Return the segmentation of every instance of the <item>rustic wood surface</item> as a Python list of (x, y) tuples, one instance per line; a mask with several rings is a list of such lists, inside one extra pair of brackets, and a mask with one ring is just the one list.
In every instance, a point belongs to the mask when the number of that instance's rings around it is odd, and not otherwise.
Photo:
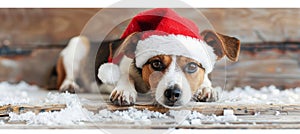
[[(230, 90), (234, 87), (240, 87), (249, 85), (256, 88), (273, 84), (281, 89), (300, 87), (300, 54), (300, 46), (299, 42), (300, 36), (299, 31), (300, 9), (199, 9), (211, 23), (215, 30), (221, 33), (237, 37), (241, 40), (242, 46), (239, 61), (235, 63), (221, 61), (216, 65), (212, 75), (212, 81), (214, 86), (224, 86), (226, 83), (226, 89)], [(53, 70), (59, 53), (67, 43), (70, 38), (81, 33), (86, 34), (94, 43), (91, 48), (89, 59), (86, 63), (84, 70), (88, 70), (91, 72), (82, 72), (90, 76), (89, 79), (95, 78), (93, 74), (96, 54), (99, 43), (98, 41), (106, 36), (103, 28), (112, 23), (117, 25), (116, 16), (122, 13), (130, 14), (130, 12), (122, 9), (111, 9), (116, 11), (100, 16), (95, 14), (101, 9), (0, 9), (0, 46), (4, 44), (9, 44), (9, 47), (16, 50), (23, 49), (31, 51), (26, 55), (1, 55), (0, 60), (0, 81), (7, 81), (15, 83), (23, 80), (29, 83), (34, 84), (50, 89), (55, 87), (56, 76)], [(122, 25), (118, 26), (113, 29), (105, 29), (108, 31), (112, 30), (113, 34), (109, 37), (113, 39), (119, 37), (126, 26), (129, 18), (123, 18), (121, 17), (117, 19), (123, 19)], [(195, 20), (199, 17), (182, 9), (176, 9), (181, 10), (184, 15)]]
[[(126, 110), (130, 108), (134, 108), (140, 110), (147, 109), (151, 111), (155, 111), (163, 113), (167, 113), (170, 110), (190, 110), (199, 112), (205, 115), (211, 115), (213, 114), (218, 116), (223, 115), (223, 110), (233, 110), (235, 115), (241, 116), (248, 115), (248, 116), (257, 114), (264, 115), (275, 115), (277, 111), (282, 115), (296, 116), (300, 116), (300, 104), (232, 104), (210, 103), (190, 103), (185, 107), (174, 109), (170, 109), (162, 107), (163, 106), (145, 105), (137, 104), (133, 106), (117, 106), (110, 104), (110, 102), (105, 103), (101, 103), (96, 106), (86, 105), (82, 106), (92, 112), (96, 113), (101, 110), (106, 109), (111, 111), (115, 111), (120, 110), (118, 111)], [(6, 105), (0, 107), (0, 116), (4, 117), (9, 115), (7, 114), (11, 112), (21, 114), (19, 113), (24, 113), (29, 111), (33, 112), (37, 114), (43, 112), (48, 112), (59, 111), (62, 109), (66, 108), (66, 104), (54, 104), (52, 105), (43, 105), (39, 106), (31, 105)]]
[[(215, 123), (216, 122), (205, 121), (200, 125), (186, 125), (176, 124), (174, 120), (162, 119), (156, 119), (152, 120), (152, 124), (137, 125), (136, 123), (132, 122), (114, 122), (110, 121), (106, 122), (85, 122), (79, 125), (65, 125), (67, 126), (59, 125), (49, 126), (37, 125), (39, 126), (32, 125), (28, 125), (24, 122), (7, 122), (8, 118), (8, 112), (23, 113), (29, 111), (36, 112), (34, 113), (53, 111), (59, 111), (67, 106), (61, 104), (55, 105), (36, 106), (24, 105), (15, 106), (9, 105), (0, 107), (0, 120), (4, 120), (7, 125), (0, 125), (0, 128), (15, 128), (19, 129), (23, 128), (38, 129), (45, 128), (50, 129), (55, 128), (62, 129), (69, 128), (71, 129), (78, 128), (111, 129), (125, 129), (129, 128), (142, 129), (157, 129), (180, 128), (209, 129), (223, 128), (224, 129), (269, 129), (296, 128), (300, 128), (300, 104), (255, 104), (231, 104), (209, 103), (191, 103), (186, 107), (181, 109), (198, 111), (206, 115), (210, 115), (214, 114), (219, 115), (223, 115), (223, 109), (232, 109), (237, 117), (237, 121), (231, 121)], [(130, 107), (120, 107), (114, 106), (109, 103), (99, 102), (103, 99), (107, 99), (107, 95), (102, 98), (98, 95), (92, 94), (78, 94), (80, 98), (84, 98), (90, 102), (97, 102), (95, 103), (90, 103), (82, 102), (85, 104), (84, 107), (96, 113), (100, 110), (104, 109), (108, 109), (113, 111), (118, 110), (124, 110)], [(163, 113), (168, 111), (168, 109), (160, 107), (156, 107), (152, 105), (144, 105), (142, 101), (139, 105), (132, 106), (135, 108), (140, 110), (145, 109), (163, 112)], [(276, 116), (276, 111), (280, 112), (280, 114)]]
[[(84, 27), (92, 17), (102, 9), (40, 9), (0, 9), (0, 19), (4, 21), (0, 21), (0, 43), (4, 40), (10, 40), (13, 45), (28, 45), (26, 46), (42, 45), (65, 44), (70, 37), (80, 34)], [(230, 9), (222, 8), (224, 9), (213, 9), (199, 9), (211, 23), (215, 30), (230, 35), (239, 37), (243, 43), (263, 42), (276, 41), (274, 42), (293, 41), (298, 41), (300, 38), (298, 32), (300, 16), (300, 9), (244, 9), (240, 8)], [(112, 9), (116, 11), (100, 17), (95, 16), (93, 19), (96, 21), (92, 25), (91, 30), (95, 32), (103, 30), (103, 25), (109, 25), (101, 22), (110, 22), (104, 20), (111, 20), (118, 18), (117, 16), (128, 12), (121, 9)], [(197, 20), (198, 16), (189, 14), (190, 10), (182, 13), (188, 16), (187, 17)], [(92, 36), (93, 40), (96, 40), (97, 36)], [(124, 18), (124, 21), (129, 19), (131, 18)], [(125, 27), (120, 27), (121, 31)], [(115, 32), (123, 32), (117, 30)]]
[(0, 42), (8, 39), (13, 47), (20, 47), (27, 48), (25, 47), (33, 48), (37, 46), (65, 45), (71, 37), (79, 34), (87, 22), (99, 9), (79, 9), (81, 8), (73, 9), (44, 9), (37, 8), (33, 9), (0, 9), (0, 20), (2, 20), (0, 23)]

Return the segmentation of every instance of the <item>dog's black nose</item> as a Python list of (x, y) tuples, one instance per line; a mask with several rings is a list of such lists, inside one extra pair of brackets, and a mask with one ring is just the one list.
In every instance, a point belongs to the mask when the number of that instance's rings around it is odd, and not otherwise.
[(173, 102), (173, 103), (177, 101), (181, 96), (182, 92), (177, 86), (173, 86), (175, 87), (171, 87), (165, 90), (164, 95), (168, 101)]

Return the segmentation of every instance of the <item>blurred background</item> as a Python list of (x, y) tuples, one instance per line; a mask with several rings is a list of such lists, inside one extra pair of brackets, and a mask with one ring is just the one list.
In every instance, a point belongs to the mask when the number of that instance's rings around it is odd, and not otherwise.
[[(211, 23), (217, 32), (236, 37), (241, 40), (241, 51), (239, 61), (234, 63), (227, 61), (220, 62), (216, 65), (212, 75), (212, 81), (215, 86), (226, 81), (226, 89), (230, 90), (234, 87), (242, 87), (248, 85), (257, 88), (265, 86), (274, 85), (281, 89), (300, 87), (300, 9), (199, 9)], [(16, 83), (23, 81), (49, 89), (54, 89), (56, 85), (56, 79), (55, 66), (59, 53), (67, 44), (70, 38), (80, 34), (88, 22), (100, 9), (82, 9), (78, 8), (74, 9), (70, 8), (66, 9), (30, 9), (0, 9), (0, 81), (8, 81), (12, 83)], [(92, 44), (91, 49), (96, 49), (100, 46), (97, 41), (98, 35), (90, 36)], [(98, 23), (92, 29), (101, 31), (101, 27), (106, 24), (99, 19)], [(106, 15), (106, 20), (113, 20), (117, 14)], [(114, 29), (119, 33), (124, 27)], [(93, 66), (94, 61), (89, 61), (89, 65)], [(197, 18), (199, 16), (188, 16)]]

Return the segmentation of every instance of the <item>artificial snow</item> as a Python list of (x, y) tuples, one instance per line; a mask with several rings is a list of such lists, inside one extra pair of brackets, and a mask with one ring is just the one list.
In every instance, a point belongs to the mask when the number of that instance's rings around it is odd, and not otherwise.
[(289, 89), (281, 90), (277, 88), (273, 85), (267, 87), (263, 87), (258, 90), (253, 88), (249, 86), (247, 86), (243, 88), (237, 87), (235, 88), (231, 91), (223, 91), (221, 94), (220, 100), (218, 102), (222, 103), (249, 104), (296, 104), (300, 102), (300, 87), (295, 88), (293, 89)]
[(0, 90), (1, 94), (0, 95), (0, 106), (11, 104), (13, 105), (22, 104), (26, 104), (30, 103), (31, 99), (28, 96), (28, 91), (38, 91), (39, 89), (40, 88), (34, 85), (30, 85), (23, 81), (17, 84), (11, 84), (7, 82), (0, 82)]
[(67, 125), (78, 124), (82, 121), (90, 121), (90, 115), (93, 115), (93, 113), (82, 107), (82, 105), (77, 95), (68, 93), (49, 93), (43, 102), (45, 103), (43, 104), (66, 104), (67, 108), (60, 110), (62, 111), (47, 112), (43, 112), (36, 114), (32, 112), (28, 112), (20, 114), (13, 113), (13, 112), (9, 113), (9, 118), (10, 116), (9, 122), (26, 121), (27, 124), (31, 125)]
[(223, 115), (226, 116), (230, 116), (234, 115), (234, 111), (232, 110), (226, 109), (223, 111)]
[[(128, 110), (118, 111), (108, 111), (107, 108), (96, 113), (89, 111), (83, 107), (82, 100), (83, 98), (79, 98), (76, 94), (64, 93), (48, 93), (47, 96), (39, 96), (41, 91), (39, 87), (22, 82), (18, 84), (11, 84), (7, 82), (0, 82), (0, 106), (10, 104), (14, 105), (25, 104), (30, 104), (32, 105), (37, 104), (41, 105), (56, 104), (66, 104), (66, 108), (60, 111), (48, 112), (44, 112), (36, 114), (32, 112), (28, 112), (20, 114), (13, 113), (9, 113), (9, 122), (21, 122), (25, 121), (27, 125), (82, 125), (86, 122), (107, 122), (132, 123), (136, 125), (151, 125), (153, 121), (160, 119), (168, 120), (178, 125), (200, 125), (204, 123), (224, 123), (230, 124), (227, 122), (242, 121), (234, 115), (233, 110), (225, 109), (222, 116), (210, 115), (204, 115), (196, 111), (184, 110), (171, 110), (167, 113), (163, 113), (146, 110), (138, 110), (134, 108), (129, 108)], [(243, 88), (236, 88), (231, 91), (223, 91), (220, 100), (213, 103), (232, 104), (230, 103), (239, 104), (271, 104), (269, 103), (278, 104), (291, 104), (300, 102), (300, 88), (285, 90), (279, 90), (274, 86), (264, 87), (259, 90), (247, 86)], [(279, 110), (273, 115), (280, 115)], [(6, 124), (2, 121), (0, 121), (0, 125)], [(36, 96), (32, 98), (32, 94), (36, 94)], [(261, 113), (255, 113), (255, 115), (259, 115)], [(37, 100), (37, 96), (41, 98)]]
[(237, 119), (238, 118), (234, 115), (234, 111), (233, 110), (225, 109), (223, 112), (223, 116), (224, 120), (229, 121), (236, 121)]
[(201, 125), (202, 124), (201, 121), (202, 123), (201, 119), (192, 119), (191, 121), (191, 125)]
[(0, 125), (5, 125), (5, 124), (3, 120), (0, 120)]

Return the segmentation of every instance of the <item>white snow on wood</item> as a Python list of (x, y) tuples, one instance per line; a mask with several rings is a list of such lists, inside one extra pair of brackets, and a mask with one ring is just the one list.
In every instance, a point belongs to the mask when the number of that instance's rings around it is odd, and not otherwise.
[(39, 89), (40, 88), (34, 85), (30, 85), (23, 81), (17, 84), (11, 84), (7, 82), (0, 82), (0, 106), (11, 104), (13, 105), (18, 104), (27, 104), (29, 103), (31, 99), (28, 96), (28, 92), (26, 91), (38, 91)]
[(224, 117), (225, 116), (229, 116), (234, 115), (234, 111), (230, 109), (225, 109), (223, 112)]
[(300, 87), (294, 88), (295, 89), (290, 89), (280, 90), (273, 85), (267, 87), (263, 87), (260, 89), (256, 89), (252, 88), (249, 86), (247, 86), (243, 88), (237, 87), (233, 89), (235, 90), (229, 91), (223, 91), (221, 94), (221, 99), (217, 102), (226, 103), (249, 104), (299, 104), (300, 102)]
[(9, 122), (27, 121), (26, 122), (27, 124), (38, 125), (65, 125), (80, 124), (82, 120), (83, 121), (90, 121), (93, 119), (90, 119), (90, 115), (93, 115), (93, 113), (84, 108), (83, 108), (77, 95), (75, 94), (65, 93), (59, 94), (61, 93), (49, 93), (43, 102), (47, 104), (66, 104), (67, 108), (63, 109), (60, 111), (48, 112), (44, 112), (37, 114), (36, 114), (32, 112), (27, 112), (19, 115), (13, 112), (9, 113), (9, 118), (10, 116)]
[[(64, 93), (50, 93), (46, 96), (41, 96), (40, 100), (33, 100), (30, 95), (41, 90), (39, 87), (22, 82), (18, 84), (12, 84), (5, 82), (0, 82), (0, 105), (13, 104), (66, 104), (66, 108), (60, 111), (50, 112), (46, 112), (35, 114), (33, 112), (29, 112), (21, 114), (11, 113), (9, 115), (9, 122), (20, 122), (24, 121), (29, 125), (80, 125), (85, 123), (83, 122), (120, 122), (133, 123), (136, 125), (151, 125), (153, 120), (161, 119), (165, 119), (180, 125), (200, 125), (204, 122), (218, 123), (223, 122), (239, 121), (239, 120), (232, 110), (224, 110), (223, 116), (209, 115), (204, 115), (196, 111), (184, 110), (171, 110), (167, 113), (164, 114), (147, 110), (139, 110), (132, 108), (121, 111), (109, 111), (105, 109), (98, 112), (99, 113), (94, 113), (84, 108), (81, 102), (83, 98), (79, 98), (76, 94)], [(223, 91), (220, 101), (215, 103), (271, 103), (275, 104), (278, 103), (300, 103), (300, 88), (291, 89), (282, 91), (273, 86), (264, 87), (259, 90), (254, 89), (250, 87), (236, 88), (232, 91)], [(281, 113), (275, 113), (275, 115), (279, 115)]]

